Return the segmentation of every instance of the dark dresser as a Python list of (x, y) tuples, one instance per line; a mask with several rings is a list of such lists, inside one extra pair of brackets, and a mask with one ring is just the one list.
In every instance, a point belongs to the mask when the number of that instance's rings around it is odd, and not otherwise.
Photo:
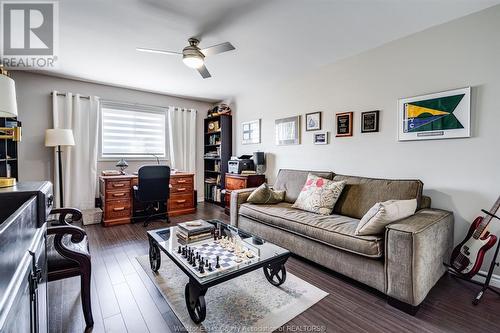
[(0, 332), (14, 332), (18, 333), (31, 332), (38, 332), (43, 333), (48, 331), (47, 304), (47, 273), (46, 240), (47, 217), (52, 207), (52, 184), (48, 182), (22, 182), (12, 187), (0, 189), (0, 250)]

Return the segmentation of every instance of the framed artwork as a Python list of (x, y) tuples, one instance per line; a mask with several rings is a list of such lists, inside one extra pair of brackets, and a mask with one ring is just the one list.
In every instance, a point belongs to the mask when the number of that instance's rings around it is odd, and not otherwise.
[(313, 143), (317, 145), (324, 145), (329, 143), (329, 133), (326, 131), (321, 131), (313, 134)]
[(336, 123), (336, 137), (343, 137), (352, 136), (353, 122), (353, 112), (345, 112), (343, 113), (338, 113), (335, 115)]
[(470, 128), (471, 106), (470, 96), (471, 88), (467, 87), (448, 91), (407, 98), (400, 99), (398, 105), (398, 141), (441, 139), (470, 137)]
[(300, 116), (291, 117), (279, 119), (276, 120), (275, 123), (276, 145), (289, 145), (300, 144)]
[(261, 137), (260, 133), (261, 127), (261, 120), (260, 119), (241, 123), (242, 124), (242, 144), (257, 144), (261, 142)]
[(374, 110), (376, 111), (362, 112), (361, 115), (361, 133), (379, 132), (379, 110)]
[(321, 112), (315, 112), (313, 113), (307, 113), (306, 116), (306, 131), (310, 131), (321, 130)]

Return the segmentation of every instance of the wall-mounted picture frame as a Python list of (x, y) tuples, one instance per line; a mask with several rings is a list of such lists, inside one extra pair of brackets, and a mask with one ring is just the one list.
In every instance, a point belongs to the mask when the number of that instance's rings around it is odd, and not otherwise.
[(242, 144), (256, 144), (261, 143), (261, 119), (257, 119), (257, 120), (248, 121), (246, 122), (242, 122)]
[(353, 135), (353, 112), (345, 112), (341, 113), (335, 113), (336, 131), (336, 137), (348, 137)]
[(380, 111), (378, 110), (373, 110), (375, 111), (362, 112), (361, 115), (361, 133), (366, 133), (379, 132), (379, 117)]
[(316, 145), (325, 145), (329, 143), (329, 132), (325, 131), (320, 131), (313, 133), (313, 143)]
[(307, 113), (306, 116), (306, 131), (310, 131), (321, 130), (321, 112), (315, 112), (313, 113)]
[(403, 98), (398, 101), (398, 140), (401, 141), (442, 139), (470, 137), (471, 105), (471, 87), (466, 87), (447, 91), (413, 97), (407, 98)]
[(292, 117), (284, 118), (275, 120), (275, 125), (276, 145), (293, 145), (300, 144), (300, 116), (296, 116)]

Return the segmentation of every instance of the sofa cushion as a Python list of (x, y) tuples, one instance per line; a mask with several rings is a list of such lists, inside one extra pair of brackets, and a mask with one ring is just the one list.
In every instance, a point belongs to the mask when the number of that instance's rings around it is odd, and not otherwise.
[(326, 172), (310, 171), (302, 170), (280, 169), (277, 178), (273, 187), (276, 190), (285, 191), (285, 201), (289, 203), (294, 203), (297, 199), (307, 179), (309, 173), (324, 178), (331, 180), (334, 175), (332, 172)]
[(248, 197), (247, 202), (257, 204), (273, 204), (278, 203), (284, 201), (285, 193), (284, 191), (277, 191), (270, 188), (267, 183), (263, 183), (251, 193)]
[(321, 215), (292, 208), (292, 204), (283, 202), (275, 205), (257, 205), (246, 203), (240, 206), (239, 215), (252, 219), (261, 223), (293, 233), (328, 245), (337, 248), (368, 257), (373, 258), (380, 258), (383, 254), (384, 243), (382, 236), (356, 236), (355, 231), (358, 224), (359, 220), (345, 216), (335, 215)]
[(397, 180), (368, 178), (353, 176), (342, 175), (336, 174), (333, 181), (346, 181), (347, 183), (341, 195), (334, 208), (334, 213), (360, 219), (367, 213), (370, 208), (378, 202), (382, 202), (390, 200), (400, 200), (417, 199), (417, 210), (421, 208), (421, 203), (423, 184), (420, 180)]

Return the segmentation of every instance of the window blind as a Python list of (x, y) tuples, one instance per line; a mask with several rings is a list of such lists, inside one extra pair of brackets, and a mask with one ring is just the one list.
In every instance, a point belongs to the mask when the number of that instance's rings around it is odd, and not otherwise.
[(103, 103), (101, 110), (102, 123), (101, 140), (101, 153), (102, 157), (142, 157), (150, 155), (156, 155), (160, 157), (165, 157), (166, 138), (165, 113), (161, 110), (154, 110), (151, 107), (136, 105), (132, 107), (125, 105), (121, 105), (114, 103)]

